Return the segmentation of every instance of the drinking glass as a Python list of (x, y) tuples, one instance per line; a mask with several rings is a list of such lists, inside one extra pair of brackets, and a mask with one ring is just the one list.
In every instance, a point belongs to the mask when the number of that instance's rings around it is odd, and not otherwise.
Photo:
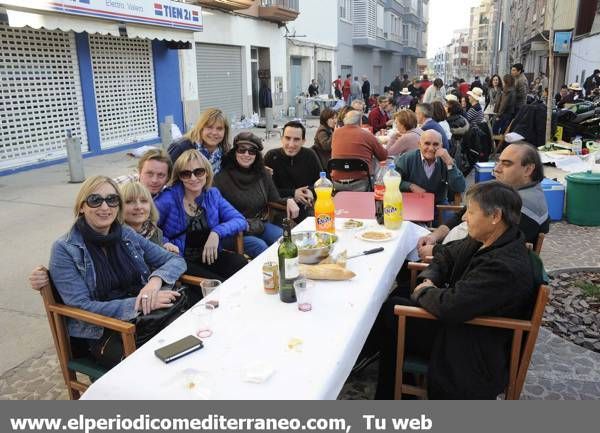
[(299, 310), (305, 312), (312, 310), (312, 301), (313, 289), (315, 284), (313, 280), (308, 279), (304, 278), (298, 278), (294, 283), (294, 287), (296, 295), (297, 301), (297, 305)]
[(206, 303), (200, 303), (195, 306), (191, 310), (195, 318), (195, 325), (197, 326), (197, 330), (196, 335), (200, 338), (209, 338), (212, 334), (212, 317), (214, 309), (213, 305)]
[(206, 297), (214, 291), (221, 285), (221, 281), (214, 279), (206, 279), (201, 282), (201, 288), (203, 296), (204, 297)]

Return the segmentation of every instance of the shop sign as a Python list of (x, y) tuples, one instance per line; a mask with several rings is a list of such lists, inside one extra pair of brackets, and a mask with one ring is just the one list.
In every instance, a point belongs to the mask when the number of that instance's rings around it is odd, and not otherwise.
[(14, 6), (20, 9), (27, 9), (44, 10), (116, 21), (162, 26), (177, 29), (182, 29), (192, 31), (203, 31), (202, 7), (168, 0), (60, 0), (56, 1), (46, 0), (29, 0), (25, 2), (21, 0), (2, 0), (2, 4), (9, 6)]

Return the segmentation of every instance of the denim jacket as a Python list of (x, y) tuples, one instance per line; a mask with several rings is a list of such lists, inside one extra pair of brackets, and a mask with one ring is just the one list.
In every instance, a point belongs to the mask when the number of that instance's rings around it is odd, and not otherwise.
[[(131, 320), (136, 316), (135, 305), (135, 297), (105, 301), (98, 301), (96, 291), (96, 274), (90, 254), (85, 245), (82, 235), (74, 224), (69, 232), (54, 242), (51, 253), (49, 269), (53, 283), (65, 304), (95, 313), (123, 320)], [(142, 283), (146, 284), (150, 277), (156, 276), (161, 278), (165, 284), (172, 284), (186, 271), (186, 264), (184, 260), (141, 236), (129, 227), (122, 225), (122, 242), (132, 259), (141, 275)], [(69, 335), (74, 337), (98, 339), (102, 336), (103, 328), (80, 321), (69, 319), (67, 323)]]

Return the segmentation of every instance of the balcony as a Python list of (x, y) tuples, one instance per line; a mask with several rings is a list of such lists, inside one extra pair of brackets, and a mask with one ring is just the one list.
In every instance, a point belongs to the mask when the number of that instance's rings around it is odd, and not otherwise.
[(236, 10), (246, 9), (252, 6), (257, 0), (195, 0), (193, 3), (203, 6), (227, 10), (231, 11)]
[(299, 0), (261, 0), (259, 6), (259, 17), (269, 21), (280, 23), (283, 23), (295, 20), (299, 14)]

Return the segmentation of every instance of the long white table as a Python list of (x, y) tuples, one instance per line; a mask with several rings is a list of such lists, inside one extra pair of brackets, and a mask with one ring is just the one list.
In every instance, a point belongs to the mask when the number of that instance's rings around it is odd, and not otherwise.
[[(386, 249), (381, 253), (350, 259), (346, 266), (357, 275), (350, 281), (316, 281), (311, 312), (299, 312), (296, 304), (283, 304), (277, 295), (266, 295), (263, 290), (261, 268), (264, 262), (275, 260), (277, 244), (272, 246), (221, 286), (220, 305), (214, 312), (212, 336), (203, 340), (205, 348), (165, 365), (153, 354), (156, 349), (195, 332), (195, 316), (189, 311), (89, 387), (81, 398), (88, 399), (336, 399), (347, 378), (381, 306), (388, 294), (398, 270), (409, 253), (414, 250), (419, 237), (429, 232), (425, 229), (405, 221), (392, 240), (377, 244), (356, 239), (356, 231), (337, 230), (339, 239), (336, 251), (347, 249), (349, 255), (380, 246)], [(269, 367), (275, 372), (263, 383), (250, 383), (243, 381), (245, 368), (257, 365)], [(314, 230), (314, 218), (309, 218), (293, 230)], [(293, 338), (303, 342), (291, 349), (288, 345)], [(376, 225), (375, 220), (362, 220), (369, 225)], [(340, 225), (344, 219), (335, 221)]]

